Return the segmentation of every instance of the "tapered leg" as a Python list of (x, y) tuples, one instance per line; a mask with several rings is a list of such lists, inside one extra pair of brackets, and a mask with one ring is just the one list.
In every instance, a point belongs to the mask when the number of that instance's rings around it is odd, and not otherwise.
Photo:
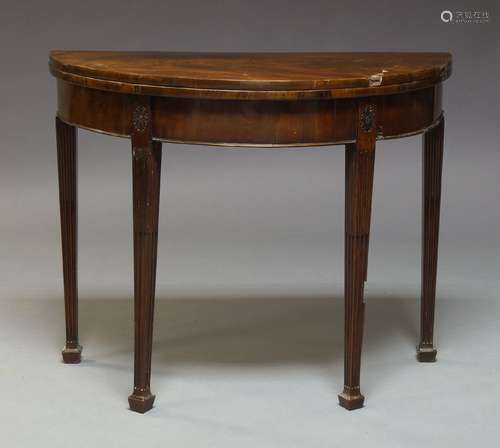
[(363, 406), (364, 398), (360, 390), (360, 370), (364, 312), (364, 302), (363, 293), (367, 272), (371, 206), (375, 149), (375, 107), (368, 103), (360, 103), (360, 121), (356, 143), (346, 145), (346, 186), (345, 209), (345, 327), (344, 391), (339, 395), (339, 404), (349, 410), (357, 409)]
[(437, 351), (434, 346), (433, 341), (434, 316), (438, 251), (441, 187), (441, 180), (443, 153), (444, 118), (441, 118), (440, 122), (424, 134), (423, 139), (423, 201), (422, 224), (422, 269), (421, 304), (421, 329), (420, 340), (417, 350), (417, 359), (421, 362), (435, 362)]
[(134, 113), (132, 141), (133, 176), (134, 277), (135, 341), (134, 370), (134, 387), (133, 392), (129, 397), (129, 405), (132, 410), (143, 413), (151, 409), (155, 397), (151, 393), (150, 384), (155, 287), (157, 250), (157, 241), (160, 183), (161, 161), (161, 143), (152, 141), (151, 136), (149, 99), (141, 97)]
[(79, 363), (81, 359), (81, 347), (78, 342), (78, 304), (77, 281), (77, 131), (75, 127), (65, 123), (56, 116), (56, 130), (59, 186), (60, 211), (63, 265), (64, 293), (66, 328), (66, 343), (62, 352), (63, 362), (68, 363)]

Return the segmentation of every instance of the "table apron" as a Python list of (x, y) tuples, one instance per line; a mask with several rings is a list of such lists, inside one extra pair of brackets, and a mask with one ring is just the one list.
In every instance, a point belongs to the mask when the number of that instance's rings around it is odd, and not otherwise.
[[(276, 101), (180, 98), (160, 96), (151, 97), (151, 114), (153, 138), (157, 140), (184, 143), (230, 146), (269, 147), (281, 147), (332, 145), (356, 141), (358, 102), (368, 100), (375, 106), (378, 139), (393, 138), (420, 133), (434, 125), (442, 114), (442, 87), (440, 83), (433, 86), (408, 92), (370, 97), (352, 98)], [(99, 90), (74, 84), (58, 79), (58, 115), (60, 119), (75, 126), (115, 136), (128, 137), (132, 134), (137, 95)]]

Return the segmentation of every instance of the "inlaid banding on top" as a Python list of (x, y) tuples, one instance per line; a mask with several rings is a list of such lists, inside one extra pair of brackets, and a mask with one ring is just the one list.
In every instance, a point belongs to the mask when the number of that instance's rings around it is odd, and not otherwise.
[[(76, 51), (52, 51), (50, 55), (50, 68), (54, 76), (74, 84), (115, 92), (159, 96), (191, 97), (217, 99), (292, 99), (296, 100), (350, 97), (360, 97), (374, 94), (403, 92), (431, 86), (446, 79), (451, 71), (451, 55), (447, 53), (358, 52), (350, 53), (319, 52), (301, 53), (225, 53), (155, 52)], [(383, 82), (373, 81), (382, 74)]]

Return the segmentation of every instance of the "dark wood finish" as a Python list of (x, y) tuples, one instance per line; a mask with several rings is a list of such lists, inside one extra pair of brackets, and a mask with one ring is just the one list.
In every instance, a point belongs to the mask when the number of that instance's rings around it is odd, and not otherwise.
[(78, 305), (77, 282), (77, 132), (76, 128), (65, 123), (56, 117), (57, 156), (58, 162), (59, 193), (63, 268), (66, 333), (66, 343), (62, 353), (63, 363), (80, 363), (82, 349), (78, 342)]
[(435, 362), (437, 351), (434, 346), (433, 341), (434, 316), (437, 272), (439, 225), (440, 217), (441, 186), (444, 134), (444, 118), (441, 118), (438, 124), (426, 132), (423, 137), (423, 170), (422, 255), (421, 320), (421, 327), (420, 342), (417, 348), (417, 359), (421, 362)]
[(360, 370), (364, 312), (364, 284), (367, 278), (368, 253), (374, 166), (376, 134), (376, 105), (371, 101), (359, 101), (357, 121), (357, 142), (346, 146), (345, 173), (345, 274), (344, 278), (345, 296), (345, 333), (344, 390), (339, 396), (339, 404), (349, 410), (357, 409), (363, 406), (364, 398), (360, 390)]
[(149, 97), (137, 97), (131, 122), (133, 127), (132, 138), (133, 180), (134, 252), (135, 355), (134, 362), (134, 391), (129, 397), (129, 405), (132, 410), (143, 413), (151, 409), (155, 396), (151, 394), (150, 385), (154, 307), (157, 255), (158, 223), (161, 168), (161, 142), (152, 142), (151, 125), (151, 107)]
[(50, 70), (58, 79), (58, 115), (57, 126), (67, 332), (65, 362), (80, 360), (77, 326), (76, 249), (76, 126), (107, 134), (131, 138), (133, 165), (135, 346), (134, 389), (129, 401), (132, 410), (144, 412), (151, 408), (154, 400), (150, 387), (161, 155), (161, 141), (229, 146), (283, 147), (346, 144), (345, 299), (345, 369), (344, 390), (339, 396), (339, 403), (349, 410), (363, 406), (364, 399), (360, 389), (360, 371), (364, 308), (363, 290), (367, 272), (375, 145), (377, 140), (424, 133), (424, 177), (422, 291), (422, 328), (418, 354), (419, 361), (434, 361), (433, 333), (443, 135), (442, 82), (451, 74), (451, 56), (447, 53), (363, 53), (229, 54), (102, 52), (56, 52), (50, 54)]
[(234, 99), (289, 99), (339, 97), (353, 97), (394, 93), (426, 87), (440, 82), (449, 76), (451, 69), (451, 55), (447, 53), (189, 53), (167, 52), (133, 52), (53, 51), (50, 55), (50, 67), (53, 75), (79, 85), (124, 93), (134, 93), (158, 96), (183, 96)]
[[(357, 112), (357, 100), (346, 98), (323, 100), (281, 101), (215, 100), (184, 98), (152, 97), (153, 139), (162, 141), (231, 146), (262, 146), (266, 147), (327, 145), (354, 142), (356, 129), (354, 117)], [(58, 80), (58, 114), (67, 122), (85, 128), (123, 137), (130, 137), (132, 131), (129, 117), (132, 113), (135, 95), (128, 95), (86, 88)], [(378, 113), (377, 138), (381, 139), (397, 137), (421, 132), (434, 124), (441, 114), (441, 89), (439, 85), (402, 94), (373, 97)]]

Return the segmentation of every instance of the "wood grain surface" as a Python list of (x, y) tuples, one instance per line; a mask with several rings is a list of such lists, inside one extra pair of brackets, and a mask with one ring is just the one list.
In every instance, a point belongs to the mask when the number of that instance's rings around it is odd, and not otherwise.
[(55, 76), (78, 84), (112, 91), (173, 96), (228, 95), (228, 91), (241, 91), (241, 95), (262, 92), (266, 93), (252, 96), (261, 99), (266, 96), (274, 98), (284, 97), (292, 91), (300, 98), (301, 92), (308, 97), (349, 96), (359, 96), (378, 91), (387, 93), (433, 85), (447, 78), (451, 70), (451, 55), (447, 53), (204, 53), (148, 52), (70, 51), (51, 51), (49, 61), (51, 71)]

